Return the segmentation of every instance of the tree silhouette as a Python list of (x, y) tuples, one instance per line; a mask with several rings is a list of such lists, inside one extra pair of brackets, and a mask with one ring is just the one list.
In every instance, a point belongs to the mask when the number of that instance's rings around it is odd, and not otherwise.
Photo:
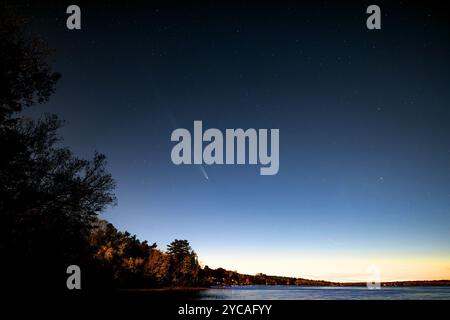
[(172, 280), (173, 284), (180, 285), (190, 285), (195, 284), (199, 281), (200, 267), (198, 262), (196, 253), (192, 249), (188, 241), (175, 239), (167, 247), (167, 252), (171, 257), (172, 263), (170, 271), (172, 275)]
[(50, 51), (44, 40), (35, 35), (26, 34), (26, 19), (18, 15), (11, 9), (3, 4), (0, 13), (0, 98), (0, 122), (2, 122), (10, 115), (34, 104), (46, 102), (54, 91), (56, 83), (60, 77), (59, 73), (52, 72), (51, 68), (48, 62)]
[[(19, 277), (29, 274), (26, 269), (32, 261), (34, 270), (39, 269), (41, 274), (48, 275), (52, 279), (51, 274), (62, 275), (67, 265), (87, 263), (91, 255), (87, 241), (92, 222), (97, 214), (116, 201), (113, 193), (114, 181), (105, 168), (106, 163), (105, 156), (96, 153), (92, 161), (76, 158), (69, 149), (54, 146), (58, 140), (56, 132), (61, 122), (54, 116), (47, 116), (37, 121), (21, 120), (7, 126), (0, 126), (0, 148), (5, 151), (0, 160), (0, 243), (1, 249), (13, 263), (8, 265), (13, 268), (9, 272), (20, 271)], [(25, 279), (28, 284), (31, 279)]]
[(194, 253), (188, 241), (189, 240), (180, 240), (176, 239), (170, 243), (167, 247), (167, 252), (171, 255), (176, 259), (180, 261), (184, 259), (187, 256), (194, 254)]
[(111, 176), (106, 170), (106, 159), (104, 155), (96, 153), (91, 161), (78, 158), (67, 148), (58, 146), (59, 138), (57, 131), (63, 123), (54, 115), (47, 115), (38, 120), (32, 120), (17, 116), (17, 112), (36, 103), (46, 102), (55, 89), (55, 84), (60, 75), (52, 73), (47, 61), (49, 51), (43, 41), (26, 33), (24, 24), (25, 20), (3, 10), (0, 19), (0, 78), (2, 84), (0, 88), (0, 149), (2, 153), (0, 160), (0, 249), (7, 263), (1, 263), (0, 270), (7, 280), (4, 286), (13, 288), (25, 286), (29, 289), (57, 288), (61, 289), (65, 287), (66, 267), (71, 264), (83, 265), (87, 271), (93, 263), (92, 249), (88, 242), (91, 225), (97, 214), (104, 210), (107, 206), (115, 203), (114, 182)]

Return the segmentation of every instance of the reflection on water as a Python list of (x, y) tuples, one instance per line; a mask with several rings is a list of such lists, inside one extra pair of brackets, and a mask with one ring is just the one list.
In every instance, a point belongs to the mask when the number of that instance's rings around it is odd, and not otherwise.
[(226, 300), (230, 299), (239, 300), (268, 300), (272, 299), (277, 300), (359, 300), (364, 299), (393, 300), (427, 299), (436, 300), (450, 300), (450, 287), (383, 287), (378, 290), (370, 290), (365, 287), (308, 287), (286, 286), (244, 286), (240, 287), (233, 287), (210, 289), (200, 292), (200, 299), (222, 299)]

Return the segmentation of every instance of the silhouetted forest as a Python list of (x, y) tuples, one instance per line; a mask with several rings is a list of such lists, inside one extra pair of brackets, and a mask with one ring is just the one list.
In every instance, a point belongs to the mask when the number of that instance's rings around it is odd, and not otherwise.
[(34, 120), (22, 116), (21, 110), (47, 102), (54, 92), (61, 75), (53, 71), (49, 63), (51, 52), (45, 41), (26, 30), (27, 20), (2, 7), (0, 17), (0, 189), (0, 248), (3, 258), (0, 267), (4, 288), (23, 290), (66, 290), (66, 267), (73, 264), (79, 265), (82, 271), (82, 289), (87, 290), (106, 290), (118, 288), (151, 288), (183, 286), (274, 285), (342, 285), (337, 283), (263, 275), (246, 275), (231, 271), (200, 266), (196, 254), (187, 240), (174, 240), (165, 251), (158, 248), (156, 243), (150, 244), (128, 233), (117, 230), (112, 224), (100, 219), (98, 215), (116, 202), (114, 192), (115, 182), (107, 170), (106, 156), (96, 152), (91, 159), (82, 159), (73, 154), (69, 148), (62, 146), (58, 130), (64, 123), (55, 115), (43, 115), (40, 119)]

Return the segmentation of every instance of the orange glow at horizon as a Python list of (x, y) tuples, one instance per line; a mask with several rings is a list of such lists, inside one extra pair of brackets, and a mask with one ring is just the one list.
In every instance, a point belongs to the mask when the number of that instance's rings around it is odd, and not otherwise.
[(285, 276), (301, 278), (339, 282), (365, 282), (370, 279), (369, 266), (375, 266), (380, 272), (381, 282), (420, 280), (450, 280), (450, 258), (419, 258), (415, 257), (374, 259), (359, 257), (323, 257), (317, 256), (298, 258), (283, 255), (271, 256), (253, 255), (221, 254), (219, 255), (204, 255), (200, 257), (200, 261), (211, 268), (221, 267), (230, 270), (234, 270), (240, 273), (249, 274), (263, 273), (269, 275)]

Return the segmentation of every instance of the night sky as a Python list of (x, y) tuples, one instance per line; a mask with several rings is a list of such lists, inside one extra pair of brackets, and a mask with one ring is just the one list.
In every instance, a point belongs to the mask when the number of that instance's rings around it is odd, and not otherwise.
[[(67, 122), (61, 133), (66, 144), (79, 156), (91, 157), (95, 149), (107, 155), (109, 169), (117, 183), (118, 205), (102, 215), (120, 229), (126, 230), (163, 248), (174, 238), (188, 239), (204, 264), (251, 273), (261, 272), (333, 280), (364, 280), (366, 267), (371, 264), (379, 265), (383, 280), (450, 278), (450, 58), (450, 24), (446, 8), (435, 5), (411, 6), (407, 1), (390, 4), (383, 1), (355, 2), (316, 1), (315, 5), (288, 3), (264, 4), (260, 2), (222, 5), (210, 3), (175, 5), (100, 2), (95, 5), (78, 2), (82, 13), (82, 30), (67, 31), (65, 8), (73, 2), (61, 1), (53, 4), (25, 5), (20, 8), (31, 16), (33, 31), (40, 33), (54, 50), (52, 67), (63, 75), (48, 105), (31, 108), (28, 113), (37, 117), (43, 112), (54, 112)], [(280, 171), (274, 176), (259, 176), (259, 165), (176, 166), (172, 163), (170, 133), (177, 128), (186, 128), (193, 132), (193, 120), (202, 120), (204, 128), (280, 128)], [(382, 30), (369, 31), (366, 27), (366, 7), (378, 3), (382, 12)]]

